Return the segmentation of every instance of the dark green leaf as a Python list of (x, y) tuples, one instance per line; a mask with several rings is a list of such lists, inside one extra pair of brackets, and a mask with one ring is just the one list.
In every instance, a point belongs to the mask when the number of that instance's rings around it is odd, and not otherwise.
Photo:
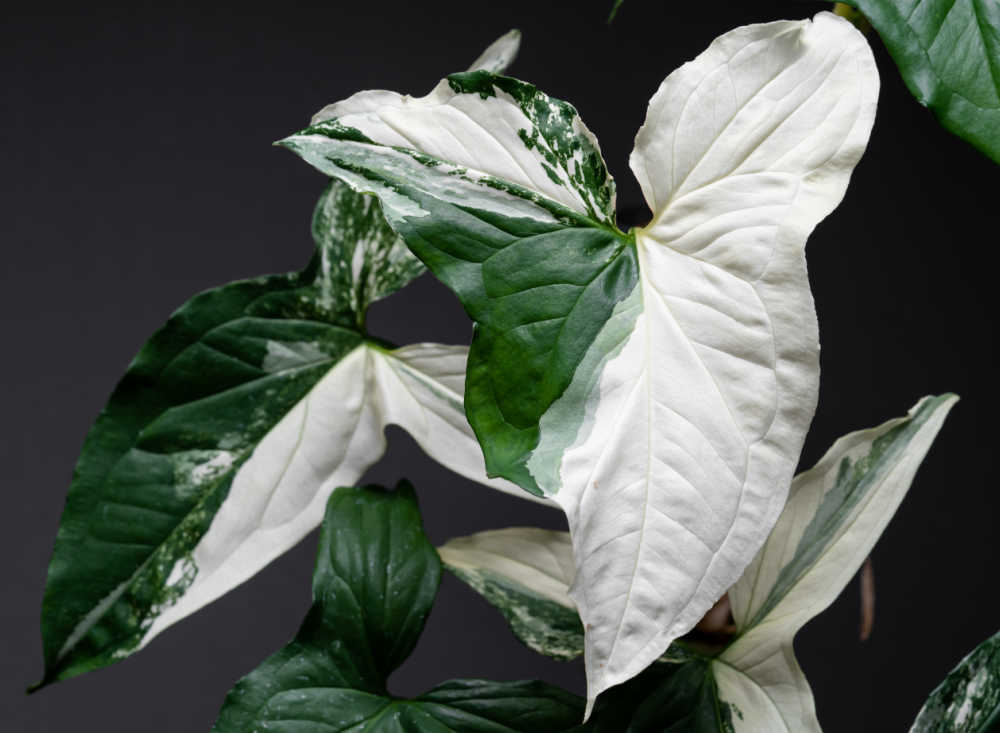
[(244, 733), (260, 730), (288, 733), (328, 733), (332, 731), (412, 731), (470, 733), (554, 733), (577, 725), (584, 709), (579, 698), (539, 682), (497, 683), (473, 680), (448, 682), (409, 702), (388, 696), (385, 679), (412, 651), (433, 601), (440, 578), (440, 560), (423, 532), (412, 487), (404, 482), (392, 493), (373, 488), (337, 488), (329, 502), (323, 526), (313, 588), (314, 604), (295, 640), (238, 683), (227, 698), (214, 730), (218, 733)]
[(610, 689), (599, 698), (591, 719), (579, 733), (646, 733), (734, 733), (733, 716), (741, 715), (732, 705), (720, 699), (710, 660), (698, 659), (682, 664), (656, 664), (637, 677), (622, 685)]
[(911, 728), (911, 733), (989, 733), (1000, 729), (1000, 632), (982, 643), (960, 662), (957, 666), (931, 694)]
[(994, 161), (1000, 163), (1000, 4), (994, 0), (846, 0), (850, 4), (861, 10), (878, 32), (896, 63), (909, 89), (920, 103), (930, 108), (944, 127), (969, 142)]
[(177, 311), (138, 353), (87, 437), (75, 471), (55, 545), (41, 613), (47, 683), (114, 662), (144, 644), (152, 622), (184, 595), (198, 571), (191, 555), (227, 497), (235, 475), (261, 441), (345, 355), (364, 341), (358, 326), (369, 302), (402, 286), (421, 269), (384, 222), (375, 199), (353, 193), (340, 183), (331, 184), (320, 200), (312, 228), (318, 249), (302, 273), (266, 277), (234, 283), (197, 295)]

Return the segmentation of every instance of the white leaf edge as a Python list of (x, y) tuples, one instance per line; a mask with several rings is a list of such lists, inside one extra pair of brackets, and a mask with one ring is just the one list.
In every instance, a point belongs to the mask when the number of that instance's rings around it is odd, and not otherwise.
[(160, 609), (136, 648), (121, 652), (123, 657), (144, 647), (162, 631), (249, 579), (276, 558), (291, 548), (321, 523), (328, 498), (336, 487), (353, 485), (386, 451), (385, 428), (392, 423), (406, 429), (429, 456), (458, 474), (520, 498), (550, 504), (503, 479), (487, 479), (482, 452), (465, 417), (462, 398), (467, 347), (424, 343), (386, 350), (366, 342), (347, 354), (264, 436), (248, 460), (237, 471), (228, 494), (207, 531), (188, 556), (177, 562), (164, 590), (175, 584), (180, 596)]
[[(738, 705), (744, 717), (733, 717), (736, 731), (771, 731), (792, 733), (820, 731), (810, 687), (795, 658), (792, 641), (802, 626), (829, 606), (858, 571), (905, 496), (922, 461), (958, 397), (952, 395), (943, 400), (909, 442), (901, 459), (893, 465), (880, 483), (872, 487), (843, 519), (825, 551), (766, 616), (739, 636), (713, 664), (720, 698)], [(766, 544), (730, 592), (734, 617), (741, 628), (766, 599), (783, 566), (792, 559), (804, 531), (835, 480), (842, 460), (867, 455), (875, 439), (910, 419), (929, 398), (924, 398), (910, 410), (908, 417), (891, 420), (875, 428), (851, 433), (839, 439), (813, 468), (797, 476), (791, 489), (789, 500)]]
[[(359, 92), (346, 99), (325, 106), (311, 118), (311, 126), (335, 118), (340, 125), (355, 129), (379, 145), (411, 149), (447, 162), (449, 166), (511, 182), (585, 216), (594, 211), (605, 217), (596, 201), (590, 201), (568, 180), (566, 172), (549, 166), (539, 151), (539, 145), (547, 145), (542, 138), (529, 147), (518, 133), (535, 130), (535, 126), (510, 95), (498, 89), (488, 98), (456, 92), (446, 79), (442, 79), (427, 96), (417, 97), (385, 90), (370, 90)], [(573, 122), (574, 132), (588, 141), (596, 151), (600, 150), (596, 137), (576, 115)]]
[(550, 601), (575, 611), (576, 607), (568, 592), (574, 573), (572, 546), (567, 532), (530, 527), (510, 527), (502, 529), (485, 531), (466, 536), (453, 538), (438, 548), (442, 561), (448, 566), (473, 574), (492, 573), (521, 588), (528, 594)]
[(469, 67), (467, 71), (484, 71), (496, 74), (503, 74), (514, 61), (520, 48), (521, 34), (518, 29), (512, 29), (488, 46), (483, 52)]
[(852, 170), (864, 151), (874, 119), (879, 82), (871, 49), (863, 36), (847, 21), (824, 11), (811, 20), (740, 27), (717, 38), (706, 51), (668, 76), (652, 99), (630, 162), (654, 216), (650, 224), (635, 233), (641, 275), (636, 297), (641, 304), (632, 333), (605, 366), (588, 402), (587, 423), (563, 458), (558, 492), (551, 495), (567, 512), (578, 567), (572, 592), (587, 631), (588, 716), (598, 693), (639, 673), (697, 623), (740, 574), (766, 539), (781, 510), (816, 403), (819, 373), (818, 332), (803, 250), (809, 233), (842, 199)]

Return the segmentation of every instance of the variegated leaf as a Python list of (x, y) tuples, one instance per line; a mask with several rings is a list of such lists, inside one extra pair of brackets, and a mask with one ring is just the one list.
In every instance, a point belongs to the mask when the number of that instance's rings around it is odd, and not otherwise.
[(423, 269), (381, 219), (378, 202), (334, 182), (321, 199), (314, 221), (317, 252), (303, 273), (238, 282), (198, 295), (181, 308), (138, 354), (87, 438), (69, 493), (49, 573), (42, 615), (47, 683), (110, 663), (141, 648), (161, 631), (241, 583), (300, 540), (319, 523), (327, 497), (336, 486), (354, 483), (385, 450), (384, 427), (391, 422), (411, 431), (429, 454), (463, 475), (524, 496), (510, 483), (487, 480), (481, 452), (464, 415), (461, 396), (466, 348), (425, 344), (389, 350), (372, 342), (360, 328), (368, 303), (404, 285)]
[[(384, 451), (383, 429), (389, 422), (405, 426), (429, 453), (457, 472), (486, 482), (481, 456), (461, 405), (465, 348), (423, 344), (392, 351), (375, 344), (363, 330), (368, 305), (404, 286), (425, 269), (384, 221), (378, 201), (334, 182), (322, 196), (312, 219), (316, 253), (304, 272), (234, 283), (199, 295), (184, 305), (140, 351), (88, 436), (71, 485), (49, 573), (42, 613), (46, 684), (107, 664), (139, 649), (163, 629), (242, 582), (294, 544), (319, 522), (326, 497), (336, 485), (353, 483)], [(520, 34), (514, 30), (493, 43), (473, 65), (501, 72), (517, 53)], [(504, 482), (486, 481), (497, 488), (516, 490)]]
[(572, 549), (568, 533), (528, 527), (513, 527), (452, 539), (438, 549), (445, 567), (475, 590), (504, 615), (516, 636), (530, 648), (542, 654), (559, 659), (573, 659), (583, 654), (584, 632), (576, 607), (568, 593), (574, 574)]
[(832, 602), (861, 566), (907, 492), (917, 470), (957, 398), (952, 395), (924, 398), (906, 417), (893, 420), (873, 429), (852, 433), (837, 441), (815, 467), (796, 477), (786, 506), (767, 542), (729, 594), (739, 635), (714, 664), (720, 696), (743, 710), (745, 716), (734, 720), (735, 731), (785, 731), (792, 733), (820, 730), (809, 686), (795, 659), (792, 644), (797, 631)]
[(314, 602), (295, 639), (238, 682), (227, 698), (213, 730), (217, 733), (334, 733), (555, 733), (575, 728), (583, 706), (580, 698), (539, 681), (493, 682), (482, 680), (452, 680), (408, 701), (387, 693), (387, 678), (412, 652), (434, 600), (440, 576), (440, 561), (423, 532), (412, 486), (403, 482), (391, 493), (375, 487), (339, 487), (331, 496), (324, 520), (313, 583)]
[(1000, 727), (1000, 632), (979, 645), (957, 665), (931, 694), (915, 720), (910, 733), (990, 733)]
[(778, 517), (815, 404), (818, 372), (816, 323), (805, 270), (804, 245), (808, 233), (840, 200), (873, 123), (878, 80), (868, 43), (847, 21), (823, 12), (814, 20), (742, 27), (718, 38), (705, 53), (669, 76), (653, 99), (630, 162), (654, 214), (650, 225), (625, 235), (614, 227), (614, 188), (595, 140), (571, 107), (522, 82), (481, 72), (452, 75), (426, 98), (413, 99), (387, 92), (365, 92), (325, 108), (316, 125), (281, 142), (319, 169), (381, 199), (389, 221), (433, 273), (456, 291), (477, 325), (469, 360), (465, 405), (491, 471), (558, 502), (568, 514), (577, 568), (573, 595), (587, 629), (588, 698), (629, 678), (662, 654), (672, 640), (689, 630), (742, 571)]

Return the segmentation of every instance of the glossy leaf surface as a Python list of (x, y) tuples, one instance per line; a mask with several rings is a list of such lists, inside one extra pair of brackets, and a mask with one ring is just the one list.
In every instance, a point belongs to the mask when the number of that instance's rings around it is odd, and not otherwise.
[(424, 344), (390, 351), (369, 341), (361, 328), (368, 304), (404, 285), (424, 269), (382, 220), (378, 203), (335, 182), (320, 199), (313, 221), (316, 254), (304, 272), (235, 283), (198, 295), (182, 307), (140, 351), (89, 434), (78, 463), (57, 538), (42, 611), (47, 683), (105, 665), (140, 648), (163, 629), (238, 585), (296, 543), (320, 522), (327, 495), (338, 484), (353, 483), (385, 451), (384, 427), (391, 422), (406, 427), (432, 456), (457, 472), (486, 482), (481, 452), (465, 419), (461, 399), (466, 348)]
[(389, 222), (433, 273), (455, 291), (477, 325), (469, 360), (465, 407), (484, 450), (488, 470), (559, 502), (568, 515), (578, 573), (572, 593), (587, 630), (588, 697), (629, 678), (662, 654), (672, 640), (689, 630), (737, 578), (778, 517), (815, 403), (819, 346), (803, 251), (808, 232), (838, 203), (871, 131), (878, 83), (868, 43), (849, 23), (825, 12), (812, 21), (743, 27), (718, 38), (706, 52), (668, 77), (652, 100), (631, 161), (654, 217), (648, 226), (625, 235), (614, 228), (614, 188), (595, 139), (572, 108), (525, 83), (480, 72), (454, 75), (421, 100), (386, 92), (364, 92), (323, 109), (314, 126), (281, 142), (321, 170), (381, 199)]
[(1000, 4), (992, 0), (845, 0), (861, 10), (881, 36), (911, 92), (922, 105), (929, 107), (944, 127), (969, 142), (994, 161), (1000, 163)]
[(986, 733), (1000, 729), (1000, 632), (983, 642), (964, 658), (936, 689), (932, 692), (911, 728), (911, 733)]
[(440, 559), (424, 534), (412, 487), (404, 482), (392, 493), (373, 488), (337, 488), (326, 510), (313, 585), (314, 603), (295, 639), (235, 686), (226, 700), (214, 730), (218, 733), (243, 733), (260, 730), (288, 733), (325, 733), (340, 731), (459, 733), (555, 733), (575, 725), (582, 712), (582, 700), (539, 682), (496, 683), (477, 680), (447, 682), (411, 701), (388, 696), (386, 678), (412, 652), (434, 600), (440, 576)]

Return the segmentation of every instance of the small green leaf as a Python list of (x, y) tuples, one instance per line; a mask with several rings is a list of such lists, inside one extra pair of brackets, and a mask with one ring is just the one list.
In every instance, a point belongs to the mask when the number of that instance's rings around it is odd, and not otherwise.
[(911, 733), (988, 733), (1000, 729), (1000, 632), (979, 645), (957, 665), (931, 694), (911, 728)]
[(929, 107), (944, 127), (969, 142), (994, 161), (1000, 163), (1000, 4), (993, 0), (845, 0), (861, 10), (878, 32), (896, 63), (910, 91), (922, 105)]
[(345, 731), (454, 733), (555, 733), (575, 726), (583, 712), (581, 699), (540, 682), (497, 683), (477, 680), (450, 681), (412, 700), (393, 699), (386, 690), (386, 678), (412, 652), (432, 605), (440, 577), (440, 560), (423, 532), (412, 486), (403, 482), (391, 493), (373, 487), (336, 489), (329, 501), (321, 535), (313, 588), (314, 603), (295, 639), (237, 684), (228, 695), (215, 726), (214, 733), (246, 733), (260, 729), (280, 733), (328, 733), (332, 730)]

